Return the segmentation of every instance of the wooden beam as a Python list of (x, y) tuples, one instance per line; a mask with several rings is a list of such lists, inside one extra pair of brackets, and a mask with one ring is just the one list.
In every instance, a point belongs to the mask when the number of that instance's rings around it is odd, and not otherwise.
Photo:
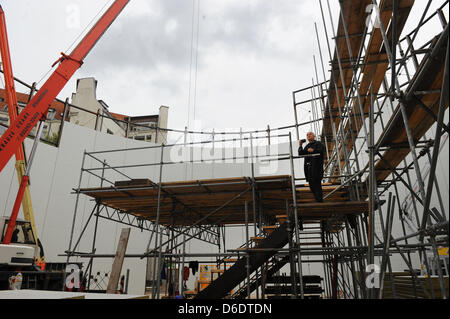
[(121, 232), (120, 238), (118, 244), (117, 249), (114, 260), (111, 273), (110, 275), (106, 292), (108, 294), (115, 294), (119, 281), (123, 263), (125, 255), (131, 228), (123, 228)]

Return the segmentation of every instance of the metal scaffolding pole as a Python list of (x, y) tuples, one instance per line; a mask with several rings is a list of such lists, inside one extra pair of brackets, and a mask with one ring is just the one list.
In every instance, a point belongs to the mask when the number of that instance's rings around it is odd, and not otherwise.
[[(158, 236), (155, 236), (155, 251), (158, 251), (158, 259), (154, 258), (153, 263), (152, 299), (155, 299), (159, 297), (160, 284), (161, 276), (161, 259), (162, 245), (158, 248)], [(162, 177), (163, 170), (164, 148), (164, 144), (161, 144), (160, 153), (161, 153), (160, 158), (159, 181), (158, 186), (157, 209), (157, 213), (154, 230), (156, 232), (161, 231), (159, 239), (162, 243), (162, 232), (160, 229), (159, 221), (160, 217), (160, 203), (161, 199)], [(155, 287), (155, 279), (157, 279), (157, 284)], [(154, 276), (157, 275), (157, 278)]]
[[(291, 133), (289, 133), (289, 145), (290, 159), (291, 181), (291, 185), (293, 200), (293, 209), (295, 230), (296, 246), (298, 248), (300, 248), (299, 223), (298, 219), (297, 200), (296, 192), (295, 177), (295, 172), (293, 156), (292, 142)], [(297, 258), (299, 278), (300, 290), (300, 295), (301, 299), (304, 299), (303, 279), (302, 264), (300, 249), (298, 249), (297, 254)]]
[(293, 299), (297, 299), (298, 297), (297, 290), (296, 286), (297, 286), (295, 263), (295, 256), (293, 252), (294, 245), (292, 235), (291, 219), (292, 217), (290, 213), (289, 204), (289, 202), (286, 198), (286, 212), (287, 220), (286, 218), (287, 227), (286, 227), (289, 238), (288, 244), (289, 246), (289, 262), (290, 266), (292, 295), (291, 298)]
[(247, 291), (247, 299), (250, 299), (251, 292), (250, 289), (250, 260), (249, 249), (249, 245), (250, 237), (249, 239), (248, 220), (249, 222), (248, 215), (248, 203), (249, 202), (245, 201), (245, 228), (246, 244), (245, 242), (246, 252), (245, 256), (246, 260), (246, 267), (245, 265), (246, 271), (246, 275), (247, 283), (246, 287)]

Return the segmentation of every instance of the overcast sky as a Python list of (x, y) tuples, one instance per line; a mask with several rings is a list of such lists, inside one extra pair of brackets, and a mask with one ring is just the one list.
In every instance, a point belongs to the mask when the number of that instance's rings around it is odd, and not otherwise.
[[(324, 40), (319, 4), (316, 0), (132, 0), (85, 59), (85, 63), (59, 95), (62, 100), (74, 93), (76, 78), (95, 77), (98, 81), (97, 98), (105, 101), (110, 107), (110, 111), (130, 115), (155, 114), (161, 104), (169, 106), (169, 127), (183, 129), (189, 117), (192, 128), (194, 118), (201, 121), (202, 127), (223, 130), (240, 128), (261, 129), (267, 126), (278, 127), (293, 124), (292, 91), (310, 85), (314, 76), (313, 54), (319, 59), (313, 22), (318, 23), (325, 63), (329, 60)], [(7, 0), (2, 2), (6, 15), (14, 72), (15, 76), (29, 83), (40, 80), (39, 87), (43, 84), (47, 73), (61, 51), (68, 53), (71, 45), (102, 9), (113, 1), (99, 0)], [(420, 17), (425, 1), (417, 1), (412, 16)], [(336, 27), (339, 9), (337, 0), (330, 0)], [(310, 120), (310, 114), (306, 108), (299, 111), (299, 122)]]

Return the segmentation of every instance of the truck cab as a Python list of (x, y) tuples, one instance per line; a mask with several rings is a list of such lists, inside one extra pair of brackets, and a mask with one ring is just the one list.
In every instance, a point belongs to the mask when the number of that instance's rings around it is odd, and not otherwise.
[(38, 252), (39, 252), (39, 248), (35, 240), (35, 239), (30, 222), (17, 219), (10, 244), (3, 244), (3, 240), (5, 235), (9, 220), (9, 218), (4, 217), (0, 217), (0, 229), (1, 233), (0, 250), (0, 268), (22, 268), (32, 267)]

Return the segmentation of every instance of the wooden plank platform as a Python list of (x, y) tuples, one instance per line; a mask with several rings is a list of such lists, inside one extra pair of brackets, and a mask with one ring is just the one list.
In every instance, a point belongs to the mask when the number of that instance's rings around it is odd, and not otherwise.
[[(332, 137), (332, 125), (339, 126), (340, 120), (338, 108), (338, 100), (342, 108), (346, 106), (350, 109), (349, 118), (345, 123), (344, 132), (352, 131), (353, 135), (357, 136), (362, 127), (359, 99), (352, 99), (350, 105), (346, 105), (344, 88), (349, 89), (353, 73), (350, 67), (350, 59), (356, 60), (360, 48), (362, 35), (365, 27), (361, 20), (368, 15), (363, 13), (356, 17), (351, 16), (362, 12), (372, 1), (343, 1), (343, 15), (347, 24), (348, 32), (352, 36), (350, 40), (353, 56), (349, 56), (342, 24), (342, 19), (339, 19), (338, 32), (338, 41), (332, 63), (333, 74), (338, 90), (335, 89), (335, 84), (330, 80), (327, 97), (331, 108), (331, 112), (326, 108), (322, 136)], [(416, 72), (412, 77), (408, 87), (404, 89), (405, 96), (413, 94), (412, 89), (416, 92), (426, 92), (418, 95), (423, 104), (427, 107), (437, 116), (443, 75), (446, 49), (448, 41), (442, 47), (436, 56), (430, 57), (434, 45), (440, 35), (437, 35), (425, 53)], [(360, 82), (358, 87), (361, 97), (363, 117), (367, 117), (370, 105), (370, 91), (378, 93), (389, 67), (389, 63), (380, 29), (375, 27), (370, 34), (362, 63)], [(375, 168), (377, 183), (383, 182), (391, 173), (390, 167), (396, 168), (410, 152), (403, 119), (398, 104), (378, 142), (379, 146), (389, 148), (382, 154), (387, 162), (378, 159)], [(409, 98), (405, 103), (405, 108), (415, 143), (422, 138), (425, 133), (436, 121), (421, 107), (419, 102), (413, 98)], [(392, 1), (386, 0), (381, 0), (379, 5), (381, 21), (387, 33), (388, 43), (392, 43)], [(399, 0), (398, 4), (397, 27), (397, 37), (401, 34), (416, 0)], [(341, 156), (341, 163), (343, 163), (344, 146), (348, 152), (354, 148), (353, 141), (348, 138), (344, 143), (338, 146)], [(328, 138), (328, 149), (331, 154), (335, 150), (336, 146), (333, 140)], [(341, 59), (344, 75), (340, 75), (337, 60), (337, 52)], [(428, 61), (432, 61), (425, 75), (421, 73)], [(426, 76), (421, 77), (421, 83), (417, 82), (419, 74)], [(332, 114), (333, 121), (328, 120)], [(448, 99), (445, 104), (448, 108)]]
[(233, 263), (237, 261), (239, 259), (235, 258), (225, 258), (223, 261), (226, 263)]
[[(324, 115), (328, 120), (323, 120), (323, 128), (322, 135), (328, 136), (332, 136), (332, 124), (338, 127), (340, 123), (339, 110), (339, 106), (344, 106), (345, 104), (343, 88), (349, 89), (353, 73), (349, 63), (350, 58), (355, 59), (361, 46), (363, 37), (361, 36), (364, 30), (367, 14), (365, 11), (367, 6), (373, 2), (369, 0), (353, 1), (351, 0), (345, 0), (342, 2), (343, 10), (343, 15), (346, 23), (348, 34), (352, 36), (349, 41), (353, 56), (350, 57), (345, 36), (345, 32), (341, 17), (339, 21), (337, 31), (337, 43), (333, 41), (336, 46), (332, 62), (332, 67), (333, 77), (336, 83), (331, 80), (327, 91), (331, 113), (327, 107)], [(341, 77), (338, 66), (338, 53), (340, 58), (343, 69), (343, 76)], [(328, 149), (331, 155), (333, 148), (333, 142), (328, 139)], [(333, 122), (328, 119), (333, 116)], [(338, 88), (336, 93), (335, 84)]]
[[(362, 68), (362, 76), (359, 88), (364, 118), (368, 117), (370, 105), (370, 92), (369, 88), (372, 87), (373, 92), (378, 92), (389, 66), (389, 63), (384, 46), (382, 46), (383, 40), (381, 33), (380, 28), (375, 28), (370, 35), (367, 49)], [(358, 99), (354, 99), (351, 107), (350, 116), (351, 120), (345, 123), (345, 132), (352, 130), (354, 136), (357, 136), (362, 127), (362, 123), (359, 103)], [(398, 4), (397, 29), (397, 41), (403, 29), (410, 12), (415, 1), (413, 0), (400, 0)], [(387, 36), (392, 42), (392, 28), (387, 28), (392, 21), (392, 1), (388, 0), (382, 0), (380, 4), (380, 10), (381, 20), (387, 32)], [(345, 144), (348, 153), (355, 146), (350, 138)], [(340, 150), (341, 159), (344, 158), (344, 150), (342, 146)], [(341, 163), (345, 162), (342, 160)]]
[(265, 237), (250, 237), (250, 238), (253, 242), (258, 243), (265, 239)]
[(263, 226), (263, 230), (268, 234), (270, 234), (277, 228), (279, 227), (277, 226), (272, 225), (268, 226)]
[[(236, 178), (167, 182), (161, 184), (160, 211), (159, 223), (163, 225), (180, 226), (186, 226), (196, 223), (200, 225), (212, 225), (245, 224), (245, 202), (249, 203), (248, 221), (253, 224), (253, 213), (251, 179), (247, 177), (238, 177)], [(90, 196), (103, 205), (140, 218), (155, 222), (158, 209), (158, 185), (151, 183), (151, 185), (128, 185), (121, 187), (110, 187), (81, 189), (80, 193)], [(316, 203), (309, 187), (302, 186), (296, 187), (296, 194), (299, 216), (302, 216), (305, 223), (314, 220), (319, 221), (325, 218), (338, 215), (359, 214), (366, 211), (363, 203), (350, 202), (348, 198), (348, 191), (344, 188), (337, 190), (338, 185), (323, 186), (324, 195), (334, 191), (334, 193), (322, 203)], [(255, 177), (255, 189), (260, 195), (260, 201), (264, 211), (268, 218), (273, 218), (273, 225), (277, 222), (276, 216), (286, 214), (286, 200), (292, 205), (292, 197), (291, 178), (289, 175)]]

